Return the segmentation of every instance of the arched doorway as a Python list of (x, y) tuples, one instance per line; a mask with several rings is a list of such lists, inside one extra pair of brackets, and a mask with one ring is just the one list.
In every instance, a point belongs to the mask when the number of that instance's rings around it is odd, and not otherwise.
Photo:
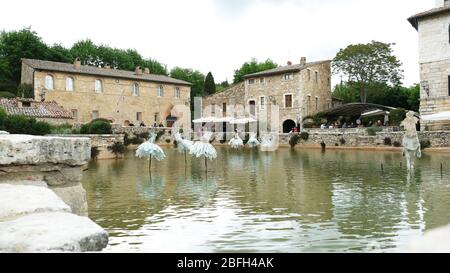
[(295, 121), (288, 119), (283, 122), (283, 133), (288, 133), (292, 131), (296, 126), (296, 125)]

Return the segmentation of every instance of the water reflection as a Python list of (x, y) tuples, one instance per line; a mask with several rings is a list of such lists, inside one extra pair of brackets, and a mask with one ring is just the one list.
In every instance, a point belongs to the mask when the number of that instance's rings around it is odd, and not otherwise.
[[(401, 155), (396, 153), (328, 151), (324, 154), (319, 150), (297, 150), (281, 149), (273, 153), (247, 150), (237, 151), (218, 149), (219, 158), (209, 164), (207, 177), (202, 160), (190, 159), (184, 165), (184, 156), (173, 149), (166, 149), (167, 160), (152, 165), (152, 176), (150, 180), (146, 161), (134, 158), (133, 153), (127, 154), (126, 160), (93, 162), (85, 173), (83, 183), (88, 194), (89, 212), (91, 218), (110, 232), (110, 243), (106, 251), (184, 252), (231, 252), (236, 251), (267, 252), (391, 251), (407, 242), (412, 236), (420, 234), (429, 229), (450, 223), (450, 201), (449, 166), (445, 165), (442, 180), (439, 169), (441, 161), (448, 165), (449, 154), (434, 154), (419, 161), (413, 178), (408, 179)], [(385, 167), (382, 173), (381, 164)]]

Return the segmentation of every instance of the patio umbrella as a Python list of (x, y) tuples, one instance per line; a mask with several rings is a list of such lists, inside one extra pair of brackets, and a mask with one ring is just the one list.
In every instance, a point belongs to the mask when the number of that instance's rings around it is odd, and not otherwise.
[(257, 122), (257, 120), (252, 118), (243, 118), (241, 119), (236, 119), (230, 122), (232, 124), (246, 124), (248, 123)]
[(201, 118), (199, 119), (193, 120), (193, 123), (208, 123), (215, 122), (216, 118), (214, 117), (203, 117), (205, 118)]
[(446, 121), (450, 120), (450, 111), (446, 111), (444, 112), (440, 112), (435, 114), (429, 115), (427, 115), (421, 116), (421, 120), (428, 121)]

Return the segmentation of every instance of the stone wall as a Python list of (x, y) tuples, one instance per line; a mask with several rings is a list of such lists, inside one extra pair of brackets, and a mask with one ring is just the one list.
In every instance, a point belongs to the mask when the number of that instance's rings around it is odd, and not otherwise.
[[(251, 85), (247, 79), (242, 83), (233, 86), (222, 92), (202, 98), (202, 102), (203, 116), (214, 116), (218, 117), (229, 116), (233, 116), (233, 112), (242, 117), (247, 113), (251, 113), (250, 105), (250, 101), (255, 101), (255, 116), (261, 120), (266, 120), (272, 130), (283, 132), (283, 123), (287, 121), (296, 123), (300, 121), (302, 117), (314, 114), (328, 109), (332, 107), (331, 84), (330, 85), (331, 70), (329, 61), (307, 64), (306, 68), (292, 74), (292, 78), (286, 80), (283, 73), (261, 76), (253, 79)], [(286, 107), (285, 100), (285, 95), (292, 95), (292, 103), (291, 107)], [(272, 120), (272, 116), (277, 114), (279, 114), (278, 120)], [(226, 113), (223, 113), (223, 105), (225, 102), (227, 106)], [(211, 114), (211, 108), (215, 108), (215, 110)], [(278, 113), (274, 110), (278, 108)]]
[[(102, 135), (78, 134), (80, 135), (74, 134), (69, 134), (67, 135), (51, 135), (54, 136), (72, 138), (89, 138), (91, 141), (91, 147), (95, 147), (99, 150), (99, 154), (97, 159), (115, 159), (117, 155), (115, 155), (107, 149), (116, 142), (124, 144), (124, 134), (114, 134)], [(119, 159), (123, 157), (123, 155), (119, 155)]]
[[(419, 53), (420, 73), (421, 81), (428, 84), (429, 93), (425, 91), (422, 85), (420, 97), (421, 101), (420, 106), (420, 111), (421, 115), (427, 115), (436, 113), (442, 111), (450, 111), (450, 103), (449, 82), (448, 77), (450, 74), (450, 48), (448, 27), (450, 23), (450, 17), (448, 13), (443, 13), (419, 19), (419, 25), (418, 29), (419, 39)], [(422, 130), (450, 130), (450, 122), (421, 122)]]
[[(165, 118), (170, 115), (176, 115), (182, 122), (186, 126), (190, 127), (190, 110), (189, 106), (190, 92), (190, 86), (170, 84), (163, 84), (155, 82), (139, 81), (135, 81), (117, 78), (99, 77), (93, 76), (58, 72), (34, 71), (34, 87), (35, 97), (39, 98), (44, 89), (46, 101), (55, 101), (67, 110), (75, 112), (74, 122), (86, 123), (93, 119), (92, 111), (98, 111), (99, 117), (114, 120), (115, 123), (124, 124), (126, 120), (138, 125), (137, 116), (141, 112), (141, 120), (148, 125), (155, 123), (155, 114), (158, 116), (156, 122), (166, 124)], [(48, 74), (54, 77), (54, 90), (45, 90), (45, 78)], [(74, 79), (74, 91), (66, 91), (66, 80), (68, 76)], [(29, 82), (29, 72), (24, 63), (22, 67), (24, 75), (22, 79), (23, 82)], [(98, 93), (94, 91), (96, 78), (102, 81), (102, 92)], [(139, 96), (132, 96), (131, 89), (133, 83), (137, 83), (139, 87)], [(164, 96), (158, 97), (157, 90), (161, 84), (164, 89)], [(175, 88), (179, 88), (180, 92), (180, 98), (175, 97)]]
[[(299, 146), (314, 146), (319, 147), (323, 141), (327, 147), (364, 147), (368, 148), (375, 147), (382, 147), (384, 148), (395, 147), (394, 143), (397, 142), (401, 145), (404, 132), (385, 131), (376, 133), (376, 136), (369, 136), (366, 129), (337, 129), (333, 130), (305, 130), (309, 135), (308, 141), (302, 141)], [(450, 131), (425, 131), (423, 132), (418, 132), (420, 141), (430, 141), (430, 148), (450, 148)], [(288, 145), (291, 134), (282, 134), (280, 137), (280, 144)], [(390, 138), (391, 145), (385, 145), (385, 139)]]
[(87, 218), (88, 211), (86, 193), (81, 183), (83, 166), (90, 160), (90, 154), (91, 142), (89, 138), (59, 137), (48, 137), (0, 134), (0, 252), (37, 252), (60, 251), (98, 251), (106, 247), (108, 240), (108, 235), (102, 228)]

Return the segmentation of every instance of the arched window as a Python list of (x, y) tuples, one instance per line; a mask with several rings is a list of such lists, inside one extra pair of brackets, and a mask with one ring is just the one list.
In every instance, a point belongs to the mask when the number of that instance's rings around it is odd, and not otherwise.
[(45, 80), (45, 89), (49, 90), (53, 90), (54, 88), (54, 83), (53, 76), (51, 75), (46, 75)]
[(157, 90), (157, 96), (159, 97), (163, 97), (164, 95), (164, 87), (161, 85), (160, 85)]
[(133, 83), (132, 86), (132, 93), (131, 91), (132, 95), (133, 96), (139, 96), (139, 87), (137, 83)]
[(175, 87), (174, 97), (176, 98), (180, 98), (180, 88), (179, 87)]
[(67, 77), (66, 80), (66, 91), (73, 91), (74, 89), (74, 79), (71, 77)]
[(101, 93), (102, 91), (102, 81), (98, 79), (96, 79), (95, 82), (95, 92), (97, 93)]

